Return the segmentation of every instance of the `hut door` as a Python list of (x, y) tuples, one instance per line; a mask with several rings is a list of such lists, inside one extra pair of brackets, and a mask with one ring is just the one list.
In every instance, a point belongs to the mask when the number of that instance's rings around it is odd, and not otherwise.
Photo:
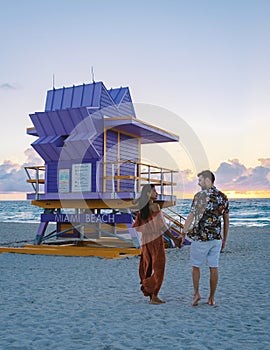
[[(137, 164), (139, 160), (139, 139), (119, 132), (119, 172), (120, 178), (118, 182), (118, 191), (120, 192), (124, 191), (125, 192), (134, 192), (134, 187), (135, 183), (134, 176), (138, 176), (137, 171)], [(121, 175), (123, 177), (121, 180)]]
[[(104, 182), (104, 192), (125, 192), (134, 192), (134, 187), (135, 181), (132, 177), (137, 176), (137, 164), (140, 158), (139, 155), (139, 139), (121, 132), (113, 130), (108, 130), (104, 133), (105, 137), (104, 161), (106, 164), (104, 168), (104, 178), (107, 178)], [(117, 177), (113, 182), (113, 177)]]

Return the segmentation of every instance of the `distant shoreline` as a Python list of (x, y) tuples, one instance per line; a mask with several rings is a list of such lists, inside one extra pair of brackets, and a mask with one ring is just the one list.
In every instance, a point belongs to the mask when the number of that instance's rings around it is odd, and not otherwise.
[[(258, 199), (270, 199), (270, 195), (265, 197), (258, 197), (254, 196), (248, 197), (231, 197), (227, 194), (229, 200), (241, 200)], [(3, 199), (0, 198), (0, 201), (20, 201), (31, 202), (31, 200), (25, 199), (12, 198), (10, 199), (5, 198)], [(189, 200), (193, 199), (194, 194), (191, 195), (186, 197), (177, 197), (176, 200)], [(226, 193), (226, 191), (222, 191), (225, 193)]]

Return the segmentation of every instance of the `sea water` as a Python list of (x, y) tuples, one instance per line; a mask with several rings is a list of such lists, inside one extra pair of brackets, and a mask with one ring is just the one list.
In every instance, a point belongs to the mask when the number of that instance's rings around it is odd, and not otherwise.
[[(237, 226), (241, 226), (250, 227), (254, 226), (259, 227), (270, 227), (270, 198), (263, 199), (263, 198), (256, 199), (251, 197), (250, 199), (229, 199), (230, 213), (230, 226), (236, 227)], [(177, 204), (173, 210), (179, 213), (185, 217), (188, 215), (192, 201), (193, 200), (177, 200)]]
[[(255, 199), (230, 199), (230, 226), (245, 226), (270, 227), (270, 199)], [(40, 221), (40, 216), (43, 212), (43, 209), (36, 206), (32, 206), (30, 201), (23, 200), (25, 201), (0, 201), (0, 222), (16, 222), (35, 223)], [(174, 211), (180, 214), (184, 217), (188, 215), (192, 201), (193, 200), (187, 199), (179, 200), (179, 199), (176, 206), (171, 207)]]

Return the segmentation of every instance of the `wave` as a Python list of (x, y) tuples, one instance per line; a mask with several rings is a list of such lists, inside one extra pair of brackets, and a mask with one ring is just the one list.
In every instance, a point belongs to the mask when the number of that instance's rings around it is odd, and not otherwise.
[[(270, 219), (269, 215), (270, 211), (270, 199), (239, 199), (235, 200), (230, 200), (230, 226), (270, 226)], [(43, 212), (42, 208), (32, 206), (30, 201), (25, 200), (23, 201), (0, 201), (0, 222), (13, 222), (36, 223), (40, 222), (40, 216)], [(177, 200), (177, 205), (172, 209), (185, 217), (188, 215), (191, 206), (192, 200), (188, 199)]]

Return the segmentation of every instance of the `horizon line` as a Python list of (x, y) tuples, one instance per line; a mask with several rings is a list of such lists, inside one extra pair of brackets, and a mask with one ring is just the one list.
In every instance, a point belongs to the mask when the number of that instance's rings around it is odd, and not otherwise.
[[(244, 191), (246, 192), (238, 191), (232, 191), (220, 190), (227, 195), (228, 199), (270, 199), (270, 191)], [(32, 202), (26, 198), (26, 192), (18, 192), (10, 193), (12, 192), (8, 193), (0, 193), (0, 201), (17, 201), (15, 200), (22, 201), (27, 201)], [(176, 200), (193, 199), (195, 192), (193, 193), (186, 193), (182, 195), (177, 194), (177, 193), (173, 194), (176, 196)]]

